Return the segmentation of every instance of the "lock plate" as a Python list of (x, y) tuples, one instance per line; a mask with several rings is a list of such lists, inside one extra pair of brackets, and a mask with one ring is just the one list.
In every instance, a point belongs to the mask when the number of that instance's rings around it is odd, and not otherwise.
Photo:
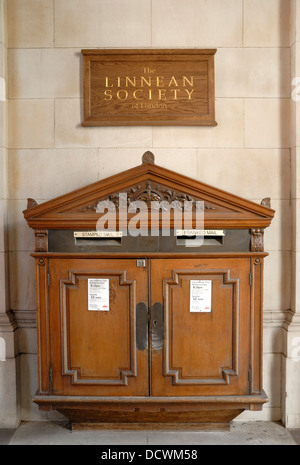
[(162, 350), (164, 341), (164, 322), (163, 305), (157, 302), (152, 306), (151, 315), (151, 336), (152, 348), (156, 351)]

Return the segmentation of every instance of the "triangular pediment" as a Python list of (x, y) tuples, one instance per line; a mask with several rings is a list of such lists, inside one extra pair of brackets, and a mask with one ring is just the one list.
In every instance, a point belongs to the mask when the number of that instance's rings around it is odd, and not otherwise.
[(24, 212), (24, 216), (31, 228), (38, 229), (72, 229), (76, 228), (87, 229), (94, 228), (101, 214), (97, 210), (98, 202), (107, 201), (112, 202), (118, 214), (120, 199), (129, 203), (136, 202), (145, 202), (150, 210), (150, 202), (175, 202), (183, 206), (187, 201), (194, 209), (197, 201), (203, 202), (204, 208), (204, 224), (206, 228), (221, 228), (225, 229), (260, 228), (268, 227), (275, 213), (269, 206), (267, 200), (261, 205), (255, 203), (188, 177), (154, 164), (154, 156), (148, 151), (143, 157), (143, 163), (136, 167), (92, 184), (39, 205), (29, 198), (28, 207)]

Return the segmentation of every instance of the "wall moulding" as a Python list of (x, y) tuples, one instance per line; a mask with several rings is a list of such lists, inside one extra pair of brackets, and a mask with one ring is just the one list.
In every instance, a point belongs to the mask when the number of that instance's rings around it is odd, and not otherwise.
[(9, 312), (1, 314), (0, 315), (0, 332), (13, 332), (17, 327), (17, 323), (14, 316), (14, 312), (13, 311), (9, 311)]
[(281, 328), (285, 325), (287, 320), (289, 317), (289, 310), (285, 310), (279, 311), (264, 309), (264, 311), (263, 322), (265, 327), (276, 327)]
[(295, 312), (291, 310), (287, 310), (289, 311), (286, 311), (286, 318), (283, 325), (284, 329), (285, 329), (288, 331), (292, 331), (292, 330), (300, 332), (300, 314)]
[(14, 317), (17, 328), (36, 328), (37, 321), (36, 318), (36, 309), (32, 310), (18, 310), (14, 311)]

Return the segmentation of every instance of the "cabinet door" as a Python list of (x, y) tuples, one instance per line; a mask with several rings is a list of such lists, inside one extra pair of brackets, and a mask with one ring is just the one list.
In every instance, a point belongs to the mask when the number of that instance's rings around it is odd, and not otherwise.
[[(137, 260), (63, 259), (49, 259), (49, 270), (51, 283), (49, 293), (50, 335), (50, 344), (52, 376), (52, 394), (61, 395), (122, 396), (142, 396), (149, 395), (147, 325), (140, 325), (147, 330), (141, 336), (138, 323), (147, 319), (148, 295), (147, 268), (137, 267)], [(105, 302), (108, 290), (108, 302)]]
[[(151, 260), (151, 306), (152, 310), (151, 327), (152, 342), (151, 355), (151, 396), (245, 395), (249, 394), (250, 338), (250, 285), (249, 281), (250, 263), (249, 259), (199, 259), (175, 260)], [(195, 281), (191, 289), (191, 280)]]

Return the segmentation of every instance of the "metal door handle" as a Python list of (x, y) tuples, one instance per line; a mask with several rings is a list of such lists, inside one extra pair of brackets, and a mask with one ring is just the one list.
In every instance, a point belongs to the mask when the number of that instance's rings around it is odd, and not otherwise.
[(138, 350), (142, 351), (148, 348), (148, 309), (147, 305), (143, 302), (139, 302), (136, 307), (136, 345)]

